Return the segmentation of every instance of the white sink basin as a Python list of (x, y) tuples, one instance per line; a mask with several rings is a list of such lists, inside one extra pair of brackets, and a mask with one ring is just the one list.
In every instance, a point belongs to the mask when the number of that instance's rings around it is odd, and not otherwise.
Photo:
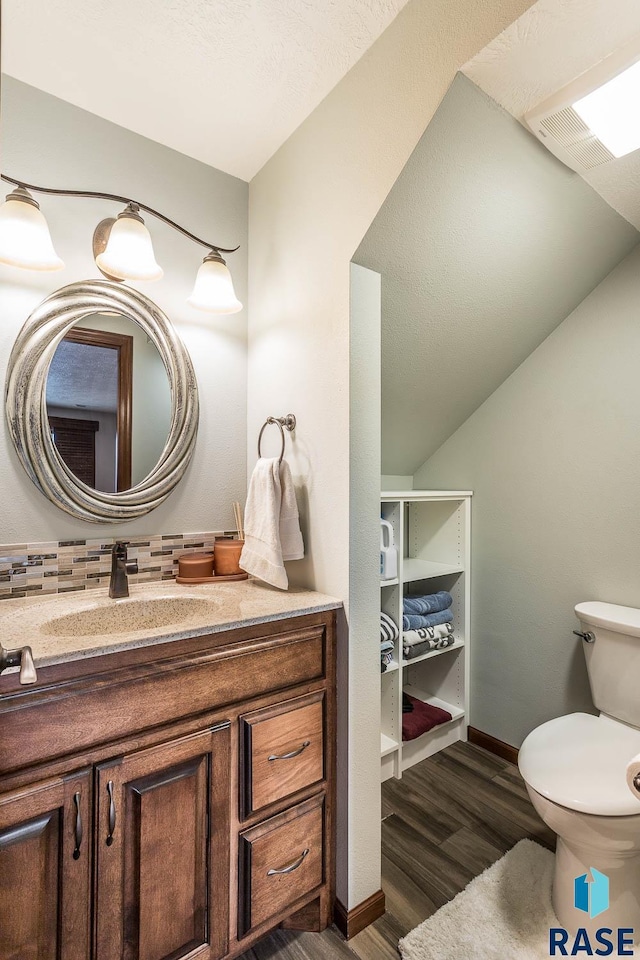
[(214, 613), (219, 606), (219, 602), (207, 598), (187, 597), (166, 597), (147, 599), (133, 597), (117, 601), (109, 600), (92, 607), (57, 617), (44, 622), (39, 629), (42, 634), (56, 637), (117, 635), (162, 627), (187, 625), (196, 620), (201, 621), (209, 613)]

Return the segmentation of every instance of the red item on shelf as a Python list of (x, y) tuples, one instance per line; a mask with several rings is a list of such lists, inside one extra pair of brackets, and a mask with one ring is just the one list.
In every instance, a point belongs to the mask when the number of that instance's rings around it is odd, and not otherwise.
[(403, 742), (415, 739), (436, 726), (452, 720), (452, 716), (449, 712), (438, 707), (415, 698), (407, 694), (408, 699), (413, 705), (413, 712), (404, 713), (402, 719), (402, 738)]

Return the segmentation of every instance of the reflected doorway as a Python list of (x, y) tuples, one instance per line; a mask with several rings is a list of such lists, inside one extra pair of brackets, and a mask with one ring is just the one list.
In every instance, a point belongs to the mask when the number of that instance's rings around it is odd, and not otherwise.
[(47, 408), (52, 439), (62, 459), (78, 478), (92, 488), (107, 492), (125, 491), (131, 487), (132, 455), (133, 336), (103, 330), (75, 327), (62, 340), (51, 363), (47, 383)]

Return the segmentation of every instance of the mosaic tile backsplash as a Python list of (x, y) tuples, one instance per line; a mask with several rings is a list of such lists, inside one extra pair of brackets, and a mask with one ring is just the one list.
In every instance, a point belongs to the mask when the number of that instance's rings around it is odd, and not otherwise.
[(235, 536), (235, 530), (194, 534), (141, 536), (128, 538), (124, 535), (112, 538), (72, 539), (40, 543), (0, 545), (0, 600), (15, 597), (38, 596), (87, 590), (109, 584), (111, 565), (111, 547), (117, 540), (128, 542), (128, 560), (137, 560), (139, 572), (128, 577), (131, 583), (174, 579), (178, 572), (178, 558), (180, 554), (214, 550), (214, 539)]

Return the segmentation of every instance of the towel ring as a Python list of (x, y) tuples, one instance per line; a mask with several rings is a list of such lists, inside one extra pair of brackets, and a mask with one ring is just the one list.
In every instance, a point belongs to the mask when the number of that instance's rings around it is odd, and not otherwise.
[(279, 459), (279, 464), (283, 460), (285, 449), (285, 439), (284, 428), (290, 432), (294, 430), (296, 426), (296, 417), (292, 413), (284, 417), (276, 418), (270, 416), (267, 418), (260, 431), (258, 439), (258, 457), (262, 457), (261, 450), (261, 442), (264, 431), (268, 425), (273, 424), (278, 426), (281, 434), (281, 440), (282, 444)]

